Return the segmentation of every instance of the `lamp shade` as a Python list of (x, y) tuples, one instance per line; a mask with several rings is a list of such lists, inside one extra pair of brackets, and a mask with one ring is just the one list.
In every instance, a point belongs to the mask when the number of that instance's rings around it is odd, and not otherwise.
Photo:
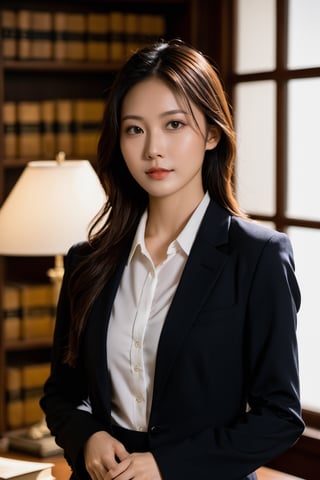
[(90, 223), (106, 201), (105, 194), (97, 176), (88, 160), (72, 160), (59, 163), (55, 161), (37, 161), (29, 162), (0, 210), (0, 254), (7, 255), (41, 256), (64, 255), (73, 244), (87, 239), (88, 230)]

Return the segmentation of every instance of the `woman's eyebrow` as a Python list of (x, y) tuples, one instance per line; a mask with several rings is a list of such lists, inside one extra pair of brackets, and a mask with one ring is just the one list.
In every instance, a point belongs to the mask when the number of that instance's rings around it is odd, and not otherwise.
[[(180, 114), (189, 115), (189, 112), (179, 109), (172, 109), (174, 110), (169, 110), (162, 113), (161, 114), (160, 116), (163, 117), (168, 116), (174, 114)], [(137, 115), (132, 114), (128, 114), (128, 115), (123, 116), (121, 120), (124, 121), (129, 119), (130, 120), (138, 120), (142, 121), (144, 117)]]

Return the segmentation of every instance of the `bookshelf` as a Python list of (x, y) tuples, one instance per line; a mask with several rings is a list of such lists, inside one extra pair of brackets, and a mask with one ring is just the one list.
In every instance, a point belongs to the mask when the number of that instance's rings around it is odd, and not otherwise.
[[(56, 101), (65, 101), (74, 107), (75, 102), (103, 102), (104, 92), (130, 49), (147, 42), (152, 37), (162, 36), (167, 39), (178, 37), (197, 46), (219, 63), (223, 57), (221, 49), (221, 25), (225, 3), (218, 0), (125, 0), (111, 1), (105, 0), (47, 1), (44, 8), (42, 0), (30, 0), (26, 6), (24, 0), (2, 0), (0, 10), (0, 204), (1, 205), (29, 160), (52, 159), (60, 148), (56, 138), (64, 119), (57, 118), (57, 110), (66, 112), (66, 108), (57, 108)], [(20, 362), (22, 366), (30, 358), (35, 362), (50, 361), (51, 338), (36, 339), (6, 339), (4, 331), (3, 295), (5, 285), (9, 282), (48, 283), (46, 272), (53, 263), (53, 258), (39, 257), (0, 257), (0, 436), (9, 430), (6, 400), (6, 371), (9, 364)], [(21, 135), (24, 131), (22, 119), (17, 116), (25, 102), (29, 102), (25, 112), (30, 113), (32, 103), (35, 111), (42, 109), (44, 103), (56, 113), (49, 119), (55, 126), (47, 131), (43, 117), (35, 117), (25, 121), (41, 125), (40, 131), (33, 132), (32, 146), (39, 141), (39, 135), (49, 134), (43, 142), (46, 146), (52, 141), (51, 150), (36, 149), (30, 155), (30, 149), (21, 147)], [(81, 150), (76, 148), (73, 136), (70, 149), (66, 158), (81, 158)], [(94, 152), (85, 152), (83, 156), (94, 163)], [(103, 44), (106, 38), (109, 46), (107, 54)], [(80, 37), (82, 44), (70, 46), (75, 39), (79, 42)], [(125, 27), (118, 25), (125, 17)], [(12, 117), (9, 103), (16, 114)], [(16, 136), (8, 139), (10, 133)], [(75, 122), (73, 117), (73, 135)], [(81, 129), (78, 134), (81, 139)]]

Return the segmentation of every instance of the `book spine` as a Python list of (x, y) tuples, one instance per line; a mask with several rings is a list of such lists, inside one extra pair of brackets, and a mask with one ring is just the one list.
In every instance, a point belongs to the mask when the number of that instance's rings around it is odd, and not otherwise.
[(73, 101), (66, 99), (59, 99), (55, 101), (55, 121), (56, 143), (56, 150), (65, 152), (67, 157), (71, 157), (74, 151), (73, 144)]
[(19, 10), (17, 13), (17, 56), (19, 60), (29, 60), (31, 57), (32, 27), (31, 26), (31, 12), (27, 10)]
[(92, 61), (107, 61), (109, 58), (109, 15), (106, 13), (89, 13), (87, 20), (87, 60)]
[(37, 392), (42, 389), (44, 384), (48, 377), (50, 372), (50, 363), (45, 362), (43, 363), (36, 363), (23, 365), (21, 368), (21, 378), (22, 390), (26, 392)]
[(40, 106), (41, 122), (41, 154), (45, 159), (48, 158), (54, 159), (57, 152), (56, 149), (55, 116), (55, 100), (46, 100), (41, 102)]
[(6, 368), (6, 414), (8, 426), (10, 428), (21, 428), (24, 424), (24, 413), (22, 395), (21, 396), (22, 388), (22, 382), (21, 369), (20, 367), (8, 365)]
[(52, 308), (43, 307), (42, 309), (28, 309), (22, 311), (21, 322), (21, 335), (23, 339), (27, 340), (45, 338), (52, 338), (54, 327), (54, 318)]
[(103, 112), (103, 102), (99, 100), (75, 100), (74, 105), (75, 131), (74, 135), (75, 139), (74, 145), (75, 149), (75, 154), (81, 157), (91, 157), (96, 155), (97, 151), (97, 146)]
[(7, 417), (10, 428), (18, 428), (28, 426), (40, 421), (43, 417), (43, 413), (40, 408), (39, 403), (41, 397), (43, 393), (43, 386), (49, 375), (50, 371), (50, 362), (43, 362), (45, 363), (14, 365), (8, 365), (6, 372), (6, 389), (7, 411)]
[(22, 339), (51, 338), (53, 333), (55, 313), (54, 299), (53, 286), (50, 284), (37, 285), (19, 284), (21, 311), (21, 335)]
[(49, 12), (35, 11), (31, 13), (31, 19), (32, 39), (30, 47), (30, 55), (31, 59), (38, 60), (49, 60), (53, 58), (52, 51), (53, 44), (52, 37), (52, 14)]
[(41, 125), (40, 102), (22, 101), (17, 103), (18, 136), (18, 153), (20, 157), (39, 157), (41, 154)]
[(124, 19), (125, 43), (125, 56), (128, 57), (134, 53), (138, 49), (140, 45), (139, 43), (140, 35), (139, 14), (131, 13), (126, 13)]
[(29, 364), (25, 364), (21, 366), (21, 385), (24, 415), (24, 425), (30, 425), (40, 421), (43, 417), (43, 413), (39, 405), (40, 399), (43, 393), (43, 386), (49, 375), (50, 371), (50, 363), (44, 362), (45, 363)]
[(3, 10), (1, 13), (1, 27), (2, 45), (3, 57), (6, 59), (15, 59), (17, 55), (17, 23), (16, 15), (15, 11), (9, 10)]
[(59, 61), (63, 61), (67, 59), (67, 22), (68, 24), (67, 13), (58, 11), (60, 12), (54, 12), (53, 15), (53, 59)]
[(161, 40), (165, 34), (166, 30), (166, 25), (165, 16), (160, 14), (155, 14), (153, 19), (153, 33), (152, 42), (155, 42)]
[(78, 13), (67, 13), (67, 21), (68, 29), (66, 33), (66, 60), (81, 61), (86, 60), (86, 33), (87, 29), (86, 24), (86, 15)]
[(113, 11), (109, 13), (110, 17), (110, 43), (109, 41), (110, 49), (110, 61), (120, 61), (124, 59), (126, 50), (125, 29), (125, 13), (118, 11)]
[(5, 158), (9, 159), (13, 159), (17, 157), (17, 111), (15, 102), (5, 102), (3, 106), (3, 117), (4, 139), (4, 150)]
[(140, 20), (140, 46), (142, 47), (149, 44), (153, 43), (157, 41), (162, 37), (165, 32), (165, 20), (163, 15), (147, 14), (141, 14), (139, 18)]
[(15, 286), (5, 285), (3, 291), (3, 316), (4, 326), (3, 324), (4, 338), (6, 340), (15, 340), (20, 339), (21, 335), (21, 307), (19, 291)]
[(39, 404), (40, 397), (41, 395), (37, 394), (39, 395), (27, 397), (23, 401), (23, 425), (25, 426), (29, 426), (39, 421), (43, 418), (43, 412)]

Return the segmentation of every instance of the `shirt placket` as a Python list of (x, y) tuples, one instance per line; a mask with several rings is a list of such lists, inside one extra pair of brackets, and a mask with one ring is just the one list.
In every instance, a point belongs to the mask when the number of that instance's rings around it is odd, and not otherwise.
[(130, 364), (133, 385), (134, 397), (133, 401), (134, 419), (137, 430), (141, 430), (144, 428), (146, 421), (146, 404), (147, 400), (146, 395), (145, 374), (144, 370), (143, 347), (145, 329), (150, 315), (157, 282), (157, 274), (154, 268), (150, 264), (150, 269), (146, 277), (141, 293), (137, 310), (137, 314), (133, 325)]

